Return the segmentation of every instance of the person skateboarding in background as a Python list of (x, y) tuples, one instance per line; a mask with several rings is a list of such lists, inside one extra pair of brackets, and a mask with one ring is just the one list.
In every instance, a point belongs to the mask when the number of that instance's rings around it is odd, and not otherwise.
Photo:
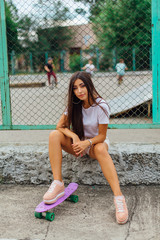
[(109, 122), (110, 109), (108, 104), (101, 97), (96, 90), (91, 79), (91, 77), (89, 73), (79, 71), (73, 74), (70, 80), (68, 92), (68, 101), (67, 106), (58, 123), (56, 129), (50, 133), (49, 140), (49, 157), (54, 180), (46, 193), (44, 194), (43, 199), (44, 203), (51, 204), (55, 202), (64, 195), (64, 184), (62, 176), (62, 149), (67, 152), (77, 157), (81, 157), (87, 154), (93, 159), (97, 159), (101, 167), (102, 171), (112, 190), (114, 195), (114, 201), (116, 209), (116, 219), (119, 224), (123, 224), (127, 222), (128, 218), (128, 212), (124, 196), (122, 195), (116, 170), (112, 160), (108, 152), (109, 146), (109, 140), (107, 136), (107, 130)]
[(121, 59), (120, 59), (118, 64), (117, 62), (115, 69), (116, 67), (117, 75), (118, 85), (120, 85), (121, 84), (123, 80), (123, 76), (125, 75), (125, 70), (129, 70), (128, 69), (126, 65), (127, 64), (125, 64), (123, 59)]
[(49, 59), (48, 57), (48, 62), (45, 64), (44, 69), (45, 69), (47, 73), (49, 87), (50, 86), (52, 85), (51, 80), (51, 76), (53, 76), (55, 81), (56, 87), (58, 83), (56, 75), (54, 71), (53, 72), (53, 68), (55, 71), (55, 67), (53, 63), (53, 59), (50, 57)]
[(95, 68), (94, 64), (93, 66), (93, 62), (90, 58), (88, 61), (88, 65), (87, 63), (83, 68), (82, 66), (82, 70), (84, 70), (88, 73), (92, 75), (91, 76), (93, 75)]

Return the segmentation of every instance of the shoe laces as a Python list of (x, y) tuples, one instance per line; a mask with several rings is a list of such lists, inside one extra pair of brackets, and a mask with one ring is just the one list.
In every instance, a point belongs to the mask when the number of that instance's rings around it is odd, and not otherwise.
[(117, 211), (120, 212), (124, 212), (124, 205), (123, 200), (117, 199), (116, 198)]
[(48, 190), (48, 192), (53, 192), (53, 191), (55, 188), (56, 187), (56, 183), (54, 182), (53, 181)]

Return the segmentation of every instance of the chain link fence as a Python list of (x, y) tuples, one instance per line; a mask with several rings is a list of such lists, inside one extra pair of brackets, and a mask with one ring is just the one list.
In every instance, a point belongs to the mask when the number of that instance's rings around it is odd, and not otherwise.
[[(88, 63), (94, 66), (92, 77), (95, 86), (99, 93), (109, 104), (111, 108), (111, 124), (141, 124), (152, 123), (152, 55), (151, 32), (151, 0), (83, 0), (62, 0), (64, 1), (52, 0), (47, 1), (41, 0), (6, 0), (5, 5), (7, 33), (8, 57), (9, 75), (12, 121), (12, 125), (55, 125), (65, 108), (68, 85), (71, 76), (73, 72), (88, 69)], [(53, 58), (54, 70), (59, 84), (55, 84), (55, 77), (51, 75), (50, 83), (45, 68), (49, 58)], [(2, 124), (2, 117), (0, 113), (0, 124)]]

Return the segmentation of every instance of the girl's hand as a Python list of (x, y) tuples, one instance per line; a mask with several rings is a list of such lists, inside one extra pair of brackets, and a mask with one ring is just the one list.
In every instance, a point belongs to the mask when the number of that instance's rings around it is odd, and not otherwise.
[(77, 141), (77, 142), (72, 144), (72, 147), (77, 157), (78, 156), (81, 154), (81, 156), (83, 156), (82, 153), (86, 148), (90, 146), (90, 142), (87, 140), (83, 140), (85, 141)]
[[(73, 142), (72, 147), (73, 148), (73, 145), (77, 143), (78, 142), (80, 142), (80, 140), (78, 136), (79, 135), (74, 134), (74, 136), (72, 138)], [(75, 153), (77, 152), (74, 151), (76, 156), (78, 157), (79, 155)], [(74, 150), (75, 149), (73, 149), (73, 150)]]

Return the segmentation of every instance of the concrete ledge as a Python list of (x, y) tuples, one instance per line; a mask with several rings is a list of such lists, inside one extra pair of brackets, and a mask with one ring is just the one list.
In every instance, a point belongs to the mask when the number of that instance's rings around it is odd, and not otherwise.
[[(4, 183), (35, 184), (50, 183), (52, 179), (52, 175), (48, 155), (48, 146), (46, 143), (42, 144), (13, 144), (13, 143), (8, 146), (7, 144), (0, 144), (0, 181)], [(160, 144), (124, 143), (122, 144), (111, 144), (110, 153), (115, 164), (121, 185), (134, 184), (136, 185), (141, 184), (160, 184)], [(97, 161), (89, 158), (90, 157), (77, 158), (63, 152), (63, 177), (65, 182), (75, 181), (80, 184), (107, 184), (107, 183), (102, 173), (99, 165)]]

